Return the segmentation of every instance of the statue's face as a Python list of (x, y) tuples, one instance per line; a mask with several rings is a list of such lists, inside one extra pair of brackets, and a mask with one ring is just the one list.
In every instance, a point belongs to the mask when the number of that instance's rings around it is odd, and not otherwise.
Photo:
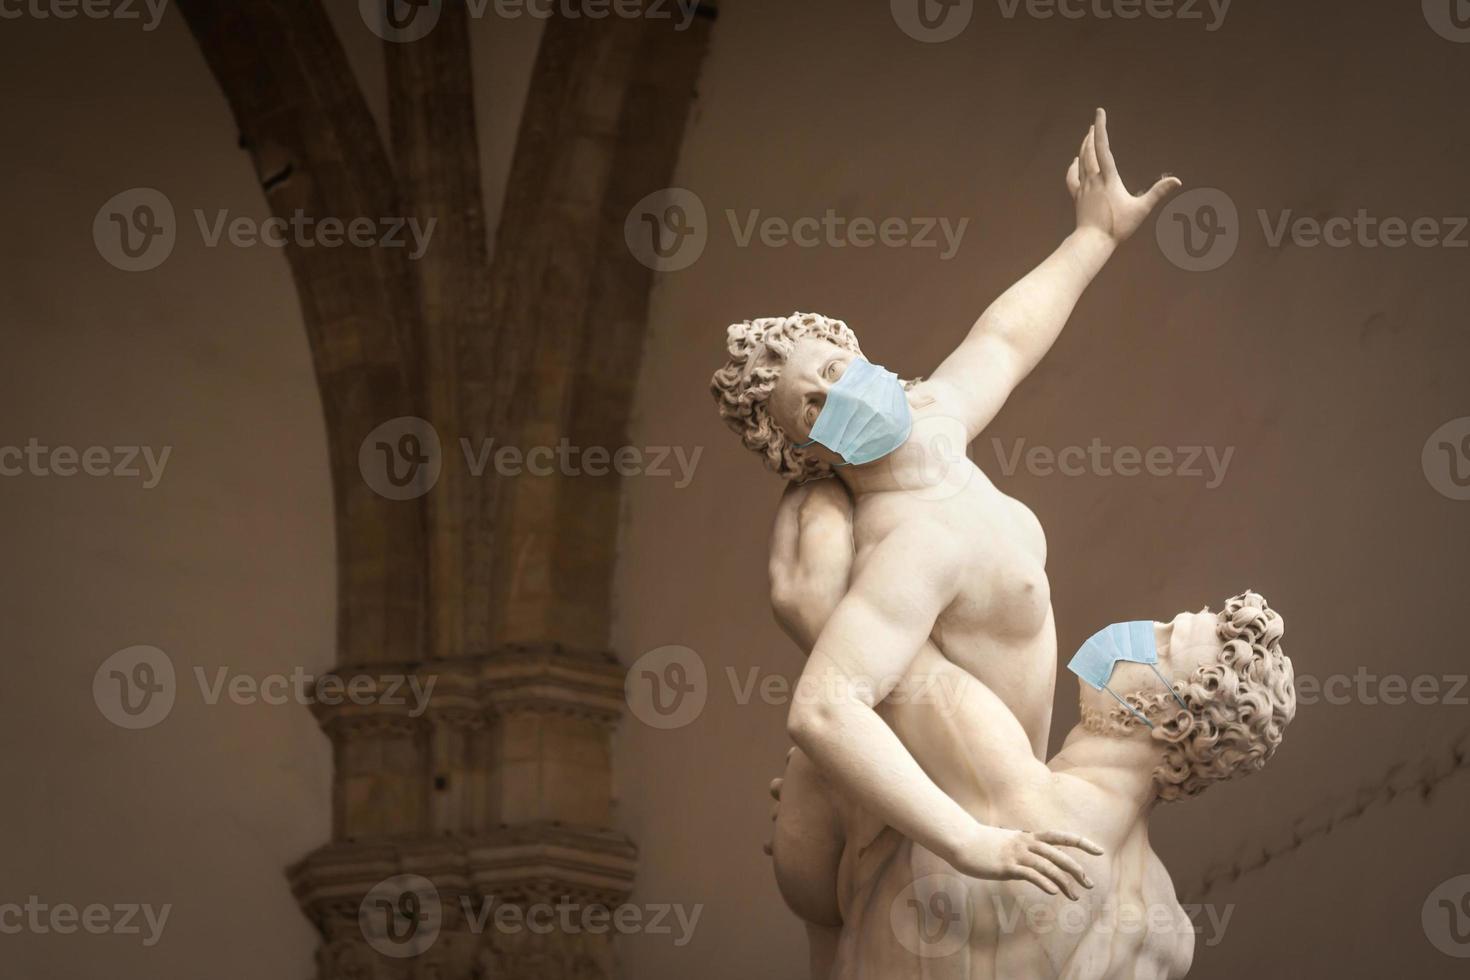
[[(1154, 622), (1159, 673), (1172, 682), (1188, 678), (1202, 665), (1218, 662), (1223, 654), (1224, 642), (1217, 634), (1218, 618), (1215, 612), (1205, 609), (1198, 612), (1181, 613), (1169, 622)], [(1156, 674), (1148, 665), (1124, 661), (1115, 664), (1108, 686), (1122, 698), (1137, 693), (1147, 695), (1165, 692)], [(1083, 708), (1106, 712), (1118, 705), (1108, 692), (1096, 690), (1079, 680)]]
[[(772, 418), (789, 440), (798, 444), (806, 442), (826, 401), (827, 392), (842, 376), (847, 367), (857, 355), (826, 340), (808, 337), (797, 341), (791, 354), (782, 367), (780, 376), (769, 397), (768, 408)], [(841, 458), (824, 447), (815, 444), (806, 451), (815, 453), (817, 458), (830, 463), (841, 462)]]

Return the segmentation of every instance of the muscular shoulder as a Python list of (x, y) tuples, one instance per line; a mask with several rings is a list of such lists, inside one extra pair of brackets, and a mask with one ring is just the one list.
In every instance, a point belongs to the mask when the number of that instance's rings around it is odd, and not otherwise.
[(801, 534), (805, 538), (810, 536), (851, 535), (853, 508), (851, 496), (841, 482), (833, 477), (810, 482), (794, 488), (790, 493), (796, 506)]

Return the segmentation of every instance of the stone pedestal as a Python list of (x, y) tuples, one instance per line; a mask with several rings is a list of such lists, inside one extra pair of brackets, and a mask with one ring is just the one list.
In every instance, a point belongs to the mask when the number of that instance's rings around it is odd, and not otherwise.
[(601, 980), (618, 976), (608, 919), (632, 888), (637, 850), (612, 824), (610, 736), (623, 707), (623, 669), (612, 656), (522, 643), (475, 658), (338, 671), (345, 696), (339, 704), (318, 703), (312, 708), (333, 744), (335, 757), (334, 840), (289, 870), (293, 892), (325, 939), (319, 955), (319, 980), (486, 980), (500, 978)]

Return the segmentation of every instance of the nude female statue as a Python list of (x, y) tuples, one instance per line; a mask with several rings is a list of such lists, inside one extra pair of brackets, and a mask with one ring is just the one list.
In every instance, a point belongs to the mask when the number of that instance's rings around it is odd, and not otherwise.
[[(1139, 197), (1125, 189), (1110, 149), (1105, 114), (1100, 108), (1065, 176), (1075, 204), (1076, 228), (1048, 258), (991, 304), (956, 350), (925, 380), (906, 384), (903, 409), (913, 425), (900, 442), (869, 460), (868, 445), (852, 460), (811, 441), (829, 399), (849, 369), (871, 373), (845, 323), (814, 315), (756, 320), (729, 328), (729, 360), (711, 382), (723, 418), (779, 475), (798, 483), (835, 474), (842, 485), (822, 492), (851, 494), (851, 578), (813, 638), (801, 686), (820, 695), (794, 700), (787, 727), (806, 758), (843, 799), (968, 877), (1024, 881), (1049, 894), (1074, 892), (1088, 877), (1069, 851), (1099, 854), (1098, 846), (1065, 827), (1033, 826), (1018, 831), (982, 818), (941, 788), (893, 721), (890, 694), (934, 657), (983, 683), (1019, 726), (1035, 760), (1046, 750), (1056, 672), (1056, 648), (1042, 529), (1029, 509), (1002, 494), (962, 452), (996, 416), (1008, 395), (1053, 345), (1082, 292), (1113, 252), (1181, 182), (1165, 176)], [(787, 895), (809, 922), (837, 925), (835, 891), (819, 884), (809, 894)], [(796, 890), (834, 870), (835, 853), (814, 845), (809, 858), (819, 873), (790, 878)]]

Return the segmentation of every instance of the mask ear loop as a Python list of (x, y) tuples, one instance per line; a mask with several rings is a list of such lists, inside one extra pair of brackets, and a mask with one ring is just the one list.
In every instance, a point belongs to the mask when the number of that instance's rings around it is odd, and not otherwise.
[[(1151, 729), (1155, 727), (1144, 715), (1105, 685), (1105, 690), (1121, 705)], [(1164, 677), (1155, 664), (1149, 664), (1150, 667), (1184, 710), (1188, 712), (1188, 706), (1178, 693)]]
[(1189, 707), (1172, 685), (1162, 674), (1158, 669), (1157, 664), (1149, 664), (1165, 687), (1174, 697), (1181, 707), (1188, 713)]
[(1155, 726), (1151, 722), (1135, 708), (1111, 690), (1110, 687), (1104, 686), (1104, 689), (1121, 705), (1151, 729)]

